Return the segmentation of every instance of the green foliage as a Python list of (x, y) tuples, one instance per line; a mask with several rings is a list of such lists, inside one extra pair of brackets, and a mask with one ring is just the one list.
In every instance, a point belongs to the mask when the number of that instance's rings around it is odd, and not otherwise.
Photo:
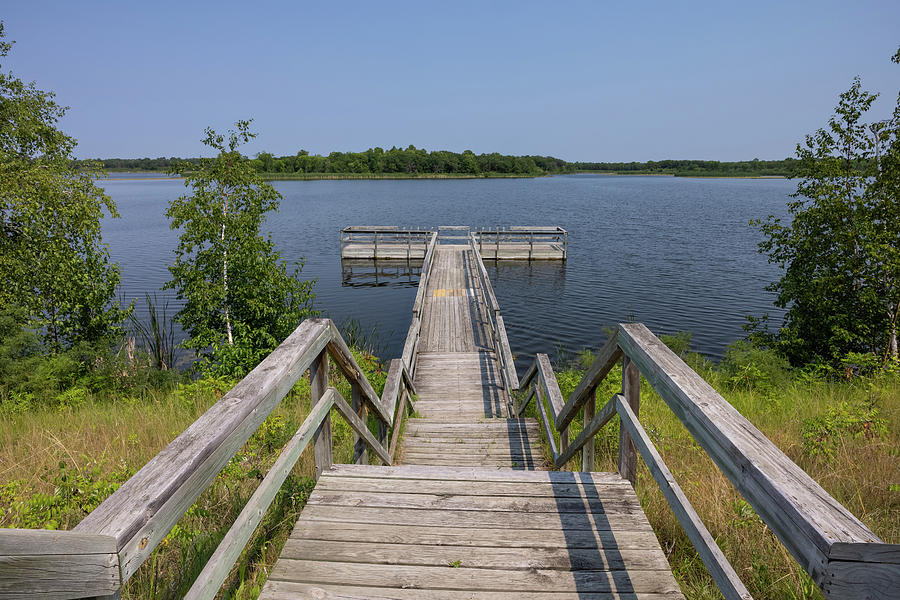
[(28, 485), (22, 481), (6, 482), (0, 489), (0, 525), (22, 528), (59, 529), (70, 529), (124, 483), (134, 472), (125, 465), (121, 465), (107, 474), (103, 474), (103, 463), (91, 460), (80, 466), (71, 465), (61, 459), (56, 472), (44, 472), (40, 477), (54, 486), (54, 493), (40, 493), (28, 494)]
[(674, 334), (662, 335), (660, 336), (660, 340), (670, 349), (676, 354), (683, 357), (688, 351), (693, 337), (691, 332), (681, 331)]
[(808, 455), (832, 458), (838, 445), (847, 438), (854, 439), (862, 437), (870, 438), (887, 434), (886, 421), (879, 416), (879, 409), (872, 403), (842, 401), (827, 409), (824, 414), (804, 420), (802, 432), (804, 450)]
[(581, 162), (569, 163), (570, 166), (579, 171), (588, 171), (625, 174), (660, 174), (695, 177), (722, 177), (791, 176), (796, 168), (796, 159), (788, 158), (783, 160), (754, 160), (733, 162), (704, 160), (668, 160), (641, 162)]
[(133, 327), (137, 333), (146, 349), (151, 361), (151, 365), (156, 369), (167, 370), (174, 367), (175, 359), (175, 335), (172, 318), (168, 316), (168, 300), (160, 307), (156, 292), (152, 297), (148, 292), (146, 296), (149, 318), (146, 324), (141, 321), (132, 314), (130, 319)]
[(797, 146), (799, 184), (788, 206), (792, 219), (788, 224), (771, 215), (767, 220), (753, 222), (766, 236), (759, 249), (785, 270), (783, 277), (768, 288), (777, 293), (775, 305), (787, 309), (781, 329), (770, 340), (795, 366), (821, 360), (836, 364), (849, 353), (896, 353), (897, 312), (900, 308), (900, 226), (898, 198), (900, 187), (900, 97), (892, 120), (867, 125), (862, 119), (878, 95), (864, 91), (857, 77), (849, 90), (842, 95), (828, 126), (806, 137), (805, 143)]
[[(118, 267), (110, 262), (108, 250), (102, 243), (100, 222), (104, 215), (118, 216), (113, 202), (93, 181), (100, 173), (96, 165), (86, 164), (81, 171), (71, 167), (71, 156), (77, 141), (55, 127), (67, 110), (54, 101), (54, 94), (37, 89), (33, 83), (27, 84), (11, 73), (0, 71), (0, 306), (22, 306), (30, 328), (40, 332), (51, 351), (58, 352), (79, 342), (95, 343), (118, 335), (130, 309), (121, 309), (113, 299), (120, 280)], [(0, 58), (4, 58), (12, 47), (11, 43), (1, 42)], [(5, 35), (0, 22), (0, 41)]]
[(198, 165), (185, 165), (178, 169), (191, 193), (172, 202), (167, 212), (172, 228), (181, 230), (175, 264), (169, 267), (173, 278), (167, 283), (186, 304), (176, 317), (190, 337), (182, 345), (197, 352), (201, 370), (209, 373), (237, 377), (244, 375), (296, 328), (300, 321), (312, 314), (312, 282), (300, 280), (300, 263), (289, 273), (269, 237), (260, 235), (260, 224), (267, 213), (277, 210), (280, 196), (270, 185), (264, 183), (245, 157), (238, 152), (238, 146), (256, 136), (249, 131), (250, 121), (239, 121), (226, 138), (207, 128), (204, 143), (219, 153), (214, 159), (205, 159)]
[(787, 385), (791, 381), (792, 377), (790, 366), (786, 359), (771, 349), (761, 348), (748, 341), (741, 340), (732, 344), (727, 348), (720, 366), (720, 371), (725, 375), (730, 386), (736, 390), (754, 391), (766, 394), (773, 394), (779, 386)]

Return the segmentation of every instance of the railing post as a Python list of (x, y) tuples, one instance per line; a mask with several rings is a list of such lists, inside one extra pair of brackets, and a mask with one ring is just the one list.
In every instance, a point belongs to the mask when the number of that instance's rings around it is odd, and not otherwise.
[(495, 256), (495, 260), (499, 260), (500, 232), (500, 228), (498, 225), (496, 232), (496, 243)]
[[(354, 381), (351, 385), (351, 390), (352, 408), (360, 418), (364, 424), (367, 423), (368, 409), (363, 399), (362, 387)], [(354, 443), (354, 452), (353, 459), (356, 464), (368, 464), (368, 448), (366, 442), (354, 431), (353, 437)]]
[[(313, 436), (315, 460), (315, 475), (317, 480), (324, 469), (329, 469), (333, 463), (331, 424), (330, 415), (325, 417), (320, 427)], [(325, 393), (328, 387), (328, 378), (329, 360), (327, 350), (323, 350), (312, 363), (309, 370), (310, 374), (311, 407), (315, 406)]]
[[(624, 427), (620, 425), (618, 468), (619, 474), (634, 486), (636, 481), (637, 452), (630, 435)], [(638, 368), (627, 356), (623, 356), (622, 394), (637, 418), (639, 414), (640, 394), (640, 374)]]
[(373, 259), (377, 261), (378, 255), (377, 257), (378, 237), (378, 233), (376, 230), (374, 233), (374, 244)]
[[(595, 457), (595, 448), (594, 437), (593, 437), (585, 443), (582, 448), (582, 472), (592, 472), (594, 467)], [(584, 407), (584, 411), (583, 422), (585, 426), (594, 418), (596, 407), (596, 387), (589, 391), (589, 395)]]

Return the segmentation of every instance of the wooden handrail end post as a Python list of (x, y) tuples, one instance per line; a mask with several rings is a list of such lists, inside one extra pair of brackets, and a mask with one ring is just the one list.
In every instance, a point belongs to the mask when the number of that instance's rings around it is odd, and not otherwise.
[[(636, 481), (637, 452), (631, 437), (625, 427), (620, 427), (618, 463), (618, 470), (621, 476), (626, 479), (634, 486)], [(637, 367), (626, 355), (623, 359), (622, 366), (623, 370), (622, 385), (622, 394), (635, 415), (639, 415), (640, 391), (640, 374)]]
[[(324, 420), (314, 435), (315, 473), (315, 479), (319, 478), (324, 470), (329, 469), (332, 465), (333, 459), (331, 421), (329, 414)], [(323, 350), (310, 366), (311, 407), (316, 405), (322, 398), (328, 388), (328, 376), (329, 362), (327, 350)]]

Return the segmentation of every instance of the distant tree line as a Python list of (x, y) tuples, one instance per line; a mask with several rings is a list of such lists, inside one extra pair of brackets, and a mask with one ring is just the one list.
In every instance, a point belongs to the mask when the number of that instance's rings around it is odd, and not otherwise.
[[(534, 176), (572, 171), (573, 167), (565, 161), (557, 158), (544, 156), (513, 156), (494, 153), (477, 155), (470, 150), (459, 153), (447, 151), (428, 151), (411, 145), (404, 149), (393, 147), (388, 150), (377, 147), (361, 152), (333, 152), (325, 156), (301, 150), (296, 155), (276, 156), (267, 152), (260, 152), (249, 162), (258, 173), (345, 174), (445, 174), (474, 175), (497, 174)], [(160, 157), (128, 159), (119, 158), (97, 159), (108, 170), (168, 171), (175, 169), (183, 170), (186, 165), (200, 165), (202, 159), (196, 158), (185, 159)]]
[(594, 171), (633, 174), (642, 173), (686, 176), (793, 176), (798, 162), (794, 157), (781, 160), (755, 160), (730, 162), (709, 160), (668, 160), (641, 162), (582, 162), (568, 163), (575, 171)]
[[(460, 153), (448, 151), (430, 151), (410, 145), (404, 149), (393, 147), (388, 150), (377, 147), (361, 152), (333, 152), (327, 155), (312, 154), (302, 149), (294, 155), (278, 156), (268, 152), (260, 152), (250, 161), (253, 168), (260, 174), (335, 174), (476, 175), (497, 174), (535, 176), (586, 171), (625, 174), (657, 174), (681, 176), (792, 176), (796, 171), (798, 161), (794, 158), (779, 160), (720, 161), (708, 160), (669, 160), (638, 162), (570, 162), (550, 156), (516, 156), (493, 153), (474, 154), (470, 149)], [(181, 171), (201, 163), (201, 158), (146, 157), (95, 159), (91, 161), (76, 161), (74, 166), (98, 162), (109, 171)]]

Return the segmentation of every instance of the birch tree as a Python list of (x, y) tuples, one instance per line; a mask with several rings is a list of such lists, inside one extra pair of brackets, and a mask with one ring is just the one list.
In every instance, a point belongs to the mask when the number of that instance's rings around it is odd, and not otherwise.
[(167, 211), (171, 227), (181, 231), (174, 264), (169, 267), (172, 278), (167, 284), (185, 304), (175, 317), (189, 335), (183, 346), (196, 352), (201, 359), (202, 368), (219, 374), (241, 376), (251, 369), (295, 328), (301, 320), (312, 313), (312, 282), (299, 279), (302, 265), (298, 264), (289, 272), (268, 235), (262, 235), (260, 229), (266, 214), (278, 210), (280, 194), (261, 179), (239, 148), (256, 136), (250, 130), (251, 121), (240, 121), (224, 136), (207, 127), (203, 143), (218, 153), (216, 157), (176, 169), (192, 192), (172, 202)]

